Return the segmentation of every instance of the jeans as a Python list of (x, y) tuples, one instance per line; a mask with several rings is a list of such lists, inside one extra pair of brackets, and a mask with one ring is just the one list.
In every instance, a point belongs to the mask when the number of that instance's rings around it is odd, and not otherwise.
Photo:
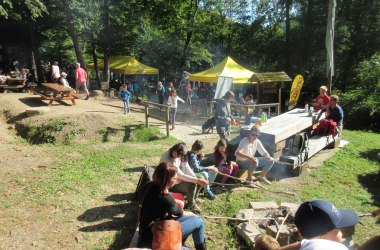
[(183, 243), (191, 233), (193, 240), (195, 244), (201, 244), (205, 241), (204, 234), (204, 224), (202, 220), (197, 216), (184, 216), (177, 219), (181, 224), (182, 233), (182, 237)]
[(197, 185), (193, 183), (187, 182), (181, 182), (181, 183), (174, 185), (171, 189), (170, 187), (170, 192), (182, 193), (182, 194), (186, 195), (186, 197), (189, 205), (190, 204), (195, 204), (194, 197), (196, 191)]
[[(202, 172), (196, 173), (197, 176), (199, 174), (203, 176), (203, 179), (208, 180), (209, 183), (215, 182), (214, 181), (217, 175), (217, 173), (204, 171), (200, 171)], [(207, 189), (205, 190), (210, 191), (210, 185), (208, 185), (204, 187)]]
[(124, 101), (123, 99), (124, 109), (124, 113), (128, 113), (126, 112), (130, 113), (130, 107), (129, 100)]
[(178, 108), (171, 108), (171, 123), (173, 127), (175, 124), (177, 109)]
[(253, 165), (249, 160), (239, 161), (238, 164), (240, 169), (243, 170), (247, 170), (250, 172), (254, 172), (258, 167), (263, 169), (264, 172), (269, 172), (273, 165), (274, 165), (274, 161), (269, 161), (264, 157), (256, 157), (257, 161), (257, 165)]

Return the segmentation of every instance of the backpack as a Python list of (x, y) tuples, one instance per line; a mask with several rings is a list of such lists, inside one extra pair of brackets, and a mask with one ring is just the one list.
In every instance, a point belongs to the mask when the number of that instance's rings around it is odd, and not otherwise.
[(337, 123), (330, 119), (330, 120), (325, 119), (325, 120), (320, 121), (320, 122), (316, 129), (316, 134), (319, 135), (323, 136), (325, 135), (327, 136), (332, 135), (333, 139), (337, 132)]
[(300, 132), (302, 133), (298, 133), (294, 136), (293, 141), (291, 146), (291, 150), (292, 154), (297, 155), (297, 156), (299, 159), (299, 165), (307, 160), (308, 160), (308, 156), (309, 144), (308, 137), (306, 132)]
[(155, 168), (146, 166), (145, 167), (143, 171), (140, 176), (139, 181), (136, 187), (136, 189), (134, 195), (135, 200), (139, 200), (138, 199), (141, 195), (141, 191), (145, 184), (151, 181), (152, 181), (153, 174), (155, 170)]

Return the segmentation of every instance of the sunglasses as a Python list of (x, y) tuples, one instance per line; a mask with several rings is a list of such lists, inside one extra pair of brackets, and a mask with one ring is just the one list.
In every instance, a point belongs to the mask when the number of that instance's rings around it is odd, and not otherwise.
[(258, 137), (259, 135), (254, 133), (250, 133), (250, 135), (254, 137)]

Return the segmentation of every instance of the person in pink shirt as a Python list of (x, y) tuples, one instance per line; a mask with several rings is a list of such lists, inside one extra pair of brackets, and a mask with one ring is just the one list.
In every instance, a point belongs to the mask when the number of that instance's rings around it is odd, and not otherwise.
[(330, 98), (327, 94), (327, 87), (325, 86), (321, 86), (320, 89), (320, 95), (315, 99), (315, 103), (313, 105), (314, 107), (317, 111), (327, 107), (329, 103), (330, 99)]
[(83, 87), (87, 95), (88, 96), (84, 99), (87, 100), (89, 99), (89, 92), (87, 88), (87, 75), (86, 71), (82, 68), (80, 67), (80, 63), (76, 63), (75, 68), (76, 66), (75, 74), (76, 72), (76, 92), (79, 93), (79, 89)]
[(51, 69), (51, 76), (52, 82), (57, 83), (59, 78), (60, 78), (60, 70), (58, 64), (58, 62), (56, 61), (52, 64)]

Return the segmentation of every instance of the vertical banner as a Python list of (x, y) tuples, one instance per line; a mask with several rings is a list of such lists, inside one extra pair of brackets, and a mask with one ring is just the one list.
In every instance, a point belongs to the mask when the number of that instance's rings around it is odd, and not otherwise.
[(231, 77), (219, 76), (218, 79), (217, 83), (217, 87), (215, 93), (214, 99), (219, 99), (223, 97), (226, 92), (232, 89), (233, 77)]
[(292, 84), (292, 88), (291, 88), (289, 104), (288, 110), (290, 110), (294, 108), (296, 106), (297, 102), (298, 101), (302, 86), (303, 86), (304, 80), (303, 76), (299, 74), (299, 75), (296, 76)]
[(330, 77), (334, 76), (334, 32), (335, 16), (336, 0), (329, 0), (329, 4), (328, 15), (326, 33), (325, 44), (327, 52), (327, 74), (328, 76), (331, 72)]

